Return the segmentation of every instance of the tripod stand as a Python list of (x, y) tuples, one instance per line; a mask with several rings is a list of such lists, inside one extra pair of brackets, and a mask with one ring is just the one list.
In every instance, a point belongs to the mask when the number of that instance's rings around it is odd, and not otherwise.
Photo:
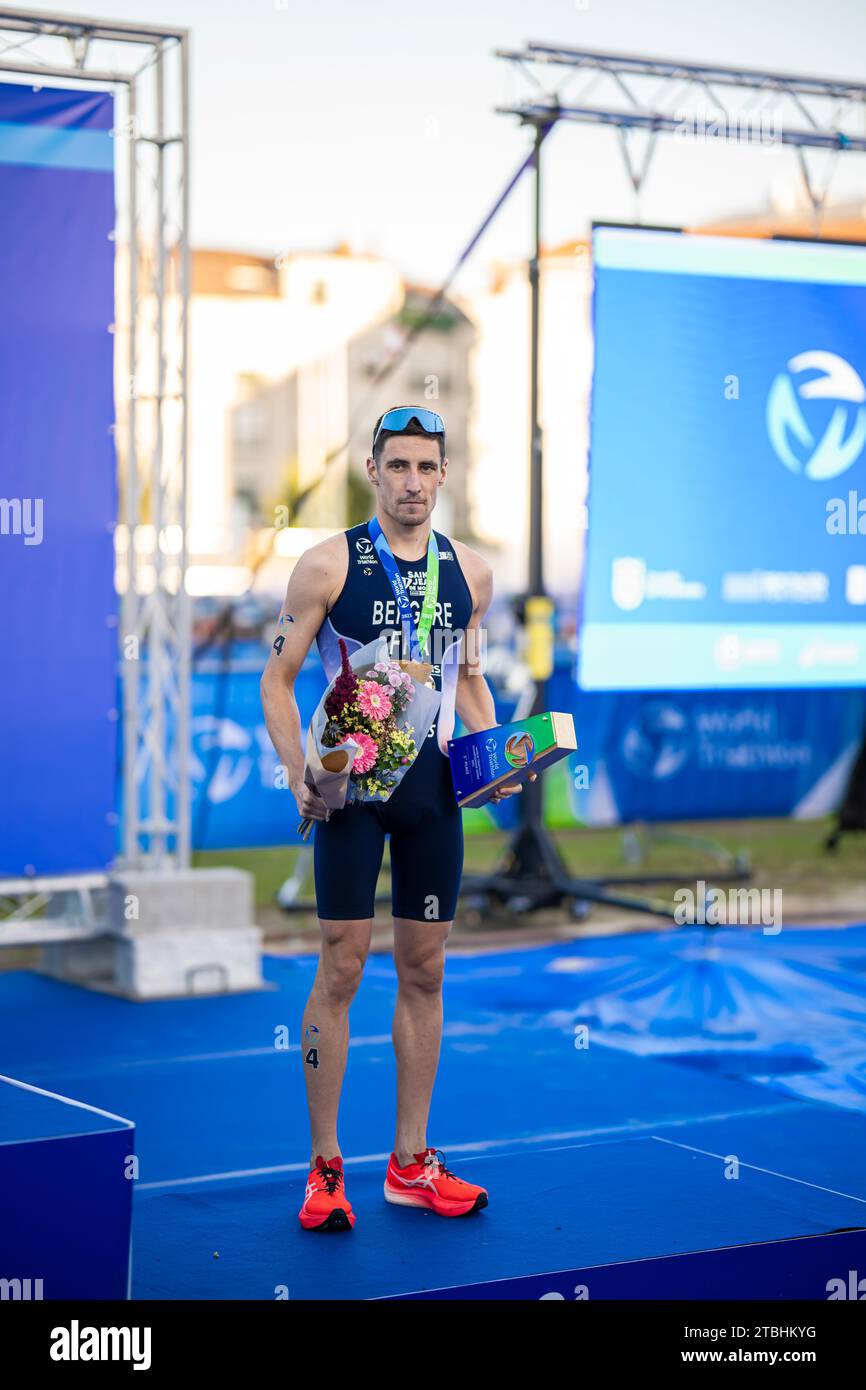
[[(567, 903), (575, 917), (584, 917), (591, 903), (600, 903), (673, 920), (673, 906), (666, 901), (610, 891), (621, 879), (587, 880), (572, 877), (542, 819), (542, 781), (526, 782), (520, 795), (520, 822), (500, 865), (492, 873), (464, 875), (461, 894), (482, 906), (494, 899), (516, 911), (530, 911)], [(543, 460), (539, 405), (541, 209), (541, 146), (553, 123), (548, 117), (526, 117), (535, 130), (533, 252), (529, 262), (531, 308), (530, 381), (530, 468), (529, 589), (523, 611), (535, 610), (536, 641), (529, 643), (529, 667), (536, 683), (531, 715), (546, 711), (546, 683), (553, 670), (552, 604), (545, 592), (543, 578)], [(734, 873), (713, 877), (740, 877), (749, 867), (737, 860)], [(539, 640), (538, 628), (543, 626), (546, 612), (547, 638)]]

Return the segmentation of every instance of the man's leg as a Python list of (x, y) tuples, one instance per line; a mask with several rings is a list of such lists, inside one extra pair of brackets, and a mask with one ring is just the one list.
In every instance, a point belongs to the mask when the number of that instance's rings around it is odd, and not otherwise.
[(479, 1211), (489, 1203), (485, 1188), (457, 1177), (428, 1143), (426, 1129), (432, 1092), (438, 1064), (442, 1032), (442, 987), (445, 946), (455, 915), (463, 855), (462, 820), (456, 805), (443, 810), (434, 805), (430, 814), (420, 818), (414, 829), (391, 836), (391, 855), (395, 936), (394, 952), (398, 978), (398, 994), (393, 1026), (398, 1082), (396, 1138), (384, 1183), (385, 1200), (396, 1205), (428, 1208), (445, 1217), (457, 1217)]
[(349, 805), (332, 813), (328, 821), (316, 822), (314, 849), (315, 890), (321, 931), (321, 951), (314, 985), (304, 1013), (302, 1028), (302, 1053), (311, 1126), (311, 1166), (319, 1154), (327, 1161), (340, 1154), (337, 1138), (337, 1116), (348, 1046), (348, 1009), (359, 984), (370, 943), (373, 922), (376, 884), (384, 852), (385, 831), (376, 806)]
[(349, 920), (321, 920), (321, 950), (314, 984), (304, 1013), (302, 1027), (302, 1048), (311, 1133), (311, 1168), (320, 1154), (326, 1162), (341, 1153), (337, 1135), (337, 1120), (340, 1096), (346, 1064), (349, 1034), (348, 1017), (349, 1007), (358, 987), (370, 944), (373, 918)]
[(433, 1087), (438, 1064), (442, 1030), (442, 983), (444, 971), (445, 943), (453, 922), (419, 921), (394, 917), (394, 956), (398, 979), (398, 992), (393, 1024), (393, 1039), (397, 1065), (397, 1118), (394, 1151), (401, 1165), (414, 1162), (414, 1155), (427, 1148), (426, 1129)]

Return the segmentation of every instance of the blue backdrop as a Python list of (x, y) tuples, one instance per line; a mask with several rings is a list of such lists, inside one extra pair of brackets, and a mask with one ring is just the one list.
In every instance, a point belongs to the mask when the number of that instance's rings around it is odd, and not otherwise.
[(601, 227), (594, 233), (595, 339), (586, 570), (578, 678), (585, 689), (654, 689), (866, 686), (866, 249)]
[(0, 520), (0, 607), (2, 786), (0, 801), (0, 874), (14, 876), (101, 868), (113, 858), (116, 738), (116, 606), (113, 583), (113, 526), (117, 515), (115, 454), (110, 428), (114, 420), (113, 375), (114, 263), (113, 98), (108, 95), (0, 83)]
[[(866, 693), (850, 691), (756, 691), (587, 693), (575, 686), (570, 653), (562, 649), (548, 691), (549, 708), (573, 712), (579, 750), (544, 773), (545, 819), (550, 826), (695, 819), (822, 815), (838, 807), (866, 722)], [(291, 793), (274, 787), (275, 757), (261, 711), (259, 681), (267, 652), (247, 649), (226, 663), (214, 656), (199, 662), (193, 679), (192, 748), (193, 844), (197, 849), (296, 844), (297, 813)], [(326, 685), (316, 655), (306, 661), (295, 686), (301, 718), (305, 728)], [(466, 833), (514, 826), (518, 813), (517, 799), (508, 804), (463, 812)], [(513, 717), (513, 703), (494, 689), (499, 720), (506, 722)]]

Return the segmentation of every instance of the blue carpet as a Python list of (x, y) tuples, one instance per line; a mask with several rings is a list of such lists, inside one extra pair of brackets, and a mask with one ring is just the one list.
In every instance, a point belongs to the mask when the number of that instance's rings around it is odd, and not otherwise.
[[(390, 1034), (396, 979), (391, 958), (371, 957), (351, 1015), (352, 1039), (339, 1128), (358, 1225), (346, 1239), (304, 1235), (295, 1225), (306, 1173), (307, 1138), (303, 1078), (295, 1044), (316, 961), (267, 957), (268, 990), (248, 995), (135, 1005), (21, 972), (0, 975), (6, 1038), (2, 1071), (134, 1120), (140, 1165), (135, 1204), (133, 1290), (136, 1297), (273, 1297), (277, 1285), (300, 1297), (357, 1297), (508, 1275), (525, 1266), (540, 1270), (865, 1225), (864, 1135), (866, 1131), (866, 927), (836, 930), (652, 932), (507, 952), (451, 955), (446, 976), (446, 1031), (428, 1135), (456, 1168), (491, 1188), (489, 1211), (456, 1223), (384, 1205), (381, 1190), (385, 1159), (392, 1143), (395, 1088)], [(746, 1165), (736, 1181), (725, 1180), (723, 1159), (733, 1153)], [(588, 1047), (575, 1047), (575, 1028), (587, 1027)], [(287, 1052), (274, 1045), (285, 1028), (293, 1044)]]

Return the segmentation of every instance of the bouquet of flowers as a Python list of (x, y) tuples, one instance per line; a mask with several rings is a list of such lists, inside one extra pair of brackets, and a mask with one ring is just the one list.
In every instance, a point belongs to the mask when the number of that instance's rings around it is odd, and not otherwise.
[[(339, 638), (341, 669), (324, 695), (310, 723), (307, 739), (305, 781), (332, 811), (354, 801), (387, 801), (414, 761), (439, 709), (442, 693), (422, 682), (430, 668), (421, 663), (391, 659), (383, 638), (366, 645), (349, 657), (344, 639)], [(308, 817), (300, 822), (297, 830), (306, 840), (314, 823)]]

